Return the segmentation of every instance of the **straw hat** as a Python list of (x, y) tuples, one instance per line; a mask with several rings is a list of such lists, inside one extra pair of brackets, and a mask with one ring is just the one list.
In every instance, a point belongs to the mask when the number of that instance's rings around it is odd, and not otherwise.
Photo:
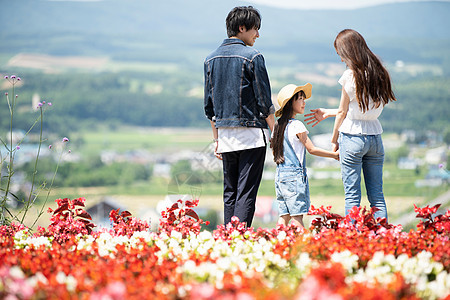
[(302, 86), (297, 86), (293, 84), (289, 84), (283, 87), (279, 92), (277, 97), (277, 101), (280, 108), (275, 112), (275, 117), (280, 117), (282, 113), (282, 111), (284, 107), (293, 96), (300, 91), (303, 91), (305, 94), (307, 99), (311, 97), (312, 85), (308, 83)]

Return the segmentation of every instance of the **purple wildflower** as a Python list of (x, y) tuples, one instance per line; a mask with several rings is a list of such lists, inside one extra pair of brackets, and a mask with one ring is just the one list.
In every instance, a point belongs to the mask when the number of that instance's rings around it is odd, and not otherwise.
[(47, 106), (52, 106), (52, 103), (50, 102), (46, 103), (49, 105)]
[(69, 148), (68, 153), (71, 153), (71, 150)]
[(52, 145), (49, 145), (48, 148), (51, 149), (52, 149)]
[(40, 101), (37, 106), (39, 108), (43, 106), (43, 105)]
[(41, 103), (45, 104), (47, 102), (44, 101)]
[(5, 95), (8, 96), (8, 92), (5, 92)]
[(62, 141), (63, 142), (67, 142), (70, 140), (66, 137), (64, 137)]
[(16, 79), (16, 76), (15, 75), (11, 75), (11, 79)]
[(441, 169), (445, 166), (442, 164), (443, 163), (439, 164), (439, 168)]
[(20, 148), (20, 146), (16, 146), (16, 149), (19, 150)]
[(4, 76), (4, 79), (8, 79), (9, 77), (8, 76)]
[(19, 77), (17, 77), (17, 81), (20, 81), (22, 79)]

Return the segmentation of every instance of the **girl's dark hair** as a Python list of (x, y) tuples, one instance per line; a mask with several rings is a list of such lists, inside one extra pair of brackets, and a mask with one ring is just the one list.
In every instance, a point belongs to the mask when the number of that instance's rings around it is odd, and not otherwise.
[(345, 29), (338, 34), (334, 42), (334, 46), (338, 54), (347, 65), (353, 72), (356, 86), (356, 95), (359, 106), (363, 113), (369, 109), (369, 98), (373, 100), (375, 108), (379, 108), (380, 104), (386, 105), (390, 101), (396, 101), (391, 85), (391, 80), (388, 72), (382, 64), (378, 57), (370, 50), (361, 34), (354, 30), (350, 29)]
[(239, 26), (244, 26), (248, 30), (255, 28), (260, 30), (261, 20), (261, 16), (258, 10), (250, 6), (240, 6), (236, 7), (230, 11), (226, 19), (226, 23), (227, 33), (228, 37), (232, 37), (237, 35), (239, 31)]
[(281, 117), (275, 122), (273, 135), (271, 141), (271, 146), (273, 153), (274, 158), (274, 162), (278, 165), (284, 162), (284, 148), (283, 144), (284, 138), (284, 133), (287, 125), (293, 114), (293, 102), (297, 97), (303, 94), (306, 98), (304, 91), (300, 91), (290, 98), (283, 108)]

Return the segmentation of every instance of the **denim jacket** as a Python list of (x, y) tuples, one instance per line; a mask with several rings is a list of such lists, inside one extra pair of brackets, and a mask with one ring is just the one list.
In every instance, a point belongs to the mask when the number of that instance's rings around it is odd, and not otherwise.
[(274, 107), (271, 100), (271, 93), (270, 84), (263, 57), (261, 53), (251, 47), (247, 47), (242, 40), (233, 38), (224, 40), (221, 46), (207, 57), (204, 64), (205, 87), (204, 94), (204, 105), (205, 113), (208, 119), (215, 121), (216, 127), (248, 127), (267, 128), (266, 118), (275, 111)]

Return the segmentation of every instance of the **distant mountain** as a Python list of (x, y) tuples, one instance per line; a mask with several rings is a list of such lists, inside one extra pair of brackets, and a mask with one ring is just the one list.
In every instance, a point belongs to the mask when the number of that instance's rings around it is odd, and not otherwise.
[[(233, 6), (249, 4), (243, 1), (227, 0), (216, 1), (208, 0), (111, 0), (87, 2), (64, 1), (22, 0), (18, 1), (0, 1), (0, 54), (12, 54), (22, 52), (62, 55), (90, 55), (107, 56), (121, 60), (155, 60), (184, 61), (193, 55), (196, 61), (217, 46), (225, 36), (225, 17)], [(439, 63), (445, 60), (445, 53), (450, 53), (450, 2), (406, 2), (353, 10), (309, 10), (278, 9), (270, 7), (258, 6), (263, 18), (260, 39), (255, 46), (264, 53), (286, 53), (291, 60), (308, 61), (336, 61), (336, 56), (332, 45), (335, 35), (343, 28), (353, 28), (361, 32), (369, 42), (385, 60), (429, 61)]]
[[(209, 126), (204, 116), (202, 105), (203, 61), (207, 54), (219, 45), (226, 36), (225, 19), (230, 9), (248, 2), (233, 0), (118, 0), (88, 1), (0, 0), (0, 74), (21, 74), (27, 82), (21, 88), (21, 97), (30, 99), (36, 93), (55, 100), (48, 126), (62, 133), (101, 123), (117, 126), (123, 124), (142, 126)], [(333, 48), (333, 42), (337, 33), (344, 28), (354, 28), (363, 34), (372, 50), (387, 63), (403, 61), (408, 71), (392, 72), (398, 101), (390, 105), (383, 114), (383, 126), (387, 131), (400, 132), (405, 129), (421, 130), (430, 129), (450, 132), (448, 117), (450, 110), (448, 106), (450, 79), (450, 2), (428, 2), (389, 4), (354, 10), (291, 10), (257, 6), (262, 15), (261, 37), (254, 46), (265, 55), (274, 93), (286, 81), (306, 79), (314, 84), (315, 106), (324, 106), (339, 95), (337, 80), (343, 67)], [(25, 55), (18, 53), (43, 54), (58, 56), (97, 56), (109, 66), (132, 67), (128, 69), (76, 68), (81, 60), (53, 57), (53, 63), (62, 69), (71, 71), (55, 76), (49, 68), (31, 69)], [(0, 108), (0, 128), (9, 128), (8, 117), (9, 110)], [(25, 108), (15, 119), (20, 124), (27, 124), (29, 117)], [(13, 55), (15, 61), (25, 61), (26, 70), (20, 68), (20, 64), (10, 66), (6, 64)], [(45, 55), (37, 56), (29, 55), (38, 63), (47, 60)], [(337, 73), (328, 62), (336, 63), (340, 68)], [(62, 68), (62, 61), (70, 61), (70, 68)], [(96, 72), (102, 70), (122, 70), (116, 72)], [(92, 74), (80, 73), (92, 69)], [(323, 125), (316, 130), (327, 130)], [(322, 76), (332, 84), (327, 85)]]

